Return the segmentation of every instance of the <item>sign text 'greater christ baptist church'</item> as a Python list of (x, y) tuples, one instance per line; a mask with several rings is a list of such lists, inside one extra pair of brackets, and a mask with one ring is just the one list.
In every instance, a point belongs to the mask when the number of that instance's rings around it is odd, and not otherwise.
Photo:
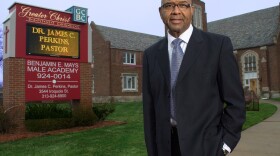
[(88, 42), (91, 38), (91, 33), (90, 28), (87, 22), (87, 9), (79, 7), (72, 7), (65, 11), (58, 11), (50, 9), (22, 4), (18, 3), (14, 3), (9, 9), (10, 13), (9, 18), (4, 22), (4, 26), (9, 31), (4, 44), (7, 45), (4, 50), (4, 59), (13, 57), (18, 58), (23, 58), (25, 61), (25, 80), (25, 101), (37, 101), (60, 100), (79, 100), (81, 97), (81, 83), (80, 79), (81, 69), (81, 63), (91, 63), (92, 59), (91, 44)]

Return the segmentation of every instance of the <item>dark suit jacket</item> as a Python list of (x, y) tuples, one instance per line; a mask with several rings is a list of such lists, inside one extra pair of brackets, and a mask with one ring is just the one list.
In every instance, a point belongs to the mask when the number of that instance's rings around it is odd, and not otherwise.
[[(239, 141), (241, 132), (242, 125), (245, 119), (245, 105), (242, 86), (240, 82), (238, 67), (233, 52), (233, 48), (230, 39), (227, 37), (202, 31), (194, 28), (192, 35), (187, 46), (178, 76), (175, 90), (176, 112), (178, 134), (180, 147), (182, 156), (215, 156), (222, 155), (222, 147), (224, 142), (233, 150)], [(167, 38), (164, 38), (152, 46), (145, 50), (143, 58), (143, 100), (144, 122), (145, 139), (148, 153), (149, 156), (170, 156), (171, 149), (170, 144), (171, 135), (170, 116), (170, 69), (168, 51)], [(225, 102), (228, 107), (223, 107)]]

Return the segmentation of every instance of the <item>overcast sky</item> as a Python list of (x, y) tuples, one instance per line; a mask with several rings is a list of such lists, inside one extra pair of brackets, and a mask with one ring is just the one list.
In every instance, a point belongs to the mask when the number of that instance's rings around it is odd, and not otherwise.
[[(89, 14), (89, 21), (94, 21), (96, 24), (106, 26), (128, 30), (150, 34), (162, 36), (164, 35), (164, 27), (160, 19), (158, 11), (158, 6), (159, 8), (161, 0), (117, 0), (119, 1), (111, 0), (107, 1), (95, 0), (15, 0), (16, 2), (49, 8), (56, 10), (62, 11), (67, 9), (73, 6), (78, 6), (88, 8)], [(211, 0), (203, 0), (206, 5), (206, 10), (208, 22), (217, 20), (250, 12), (274, 6), (279, 5), (279, 0)], [(2, 24), (8, 15), (8, 9), (15, 1), (9, 0), (2, 0), (0, 6), (0, 21)]]

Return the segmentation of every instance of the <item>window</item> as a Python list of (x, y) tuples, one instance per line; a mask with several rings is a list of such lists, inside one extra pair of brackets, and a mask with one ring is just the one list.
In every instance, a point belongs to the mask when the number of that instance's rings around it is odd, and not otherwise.
[(244, 83), (243, 84), (245, 88), (246, 86), (250, 88), (250, 79), (244, 79)]
[(136, 54), (131, 52), (124, 52), (123, 55), (123, 64), (131, 64), (135, 65), (136, 63)]
[(245, 86), (249, 86), (249, 79), (245, 79)]
[(138, 75), (136, 74), (122, 74), (122, 91), (138, 91)]
[(241, 57), (242, 63), (243, 86), (246, 87), (246, 86), (249, 87), (249, 90), (253, 90), (256, 92), (257, 92), (258, 82), (258, 64), (259, 58), (257, 53), (251, 50), (247, 50)]
[(197, 5), (194, 5), (195, 8), (193, 18), (193, 24), (196, 28), (201, 29), (203, 29), (202, 14), (202, 10), (201, 6)]
[(250, 53), (248, 54), (246, 54), (246, 56), (244, 58), (245, 61), (244, 62), (245, 72), (256, 72), (256, 56)]

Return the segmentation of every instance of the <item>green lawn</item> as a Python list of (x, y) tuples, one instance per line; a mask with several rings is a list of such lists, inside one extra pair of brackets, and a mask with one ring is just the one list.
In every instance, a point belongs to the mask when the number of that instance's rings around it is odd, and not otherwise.
[[(144, 142), (143, 131), (142, 108), (142, 103), (127, 103), (123, 104), (117, 104), (115, 112), (109, 116), (108, 120), (115, 120), (128, 122), (127, 124), (102, 128), (101, 128), (74, 133), (68, 133), (60, 135), (39, 137), (21, 140), (0, 144), (0, 156), (13, 155), (47, 155), (45, 156), (54, 155), (65, 155), (69, 156), (76, 155), (83, 156), (83, 155), (106, 156), (146, 156), (146, 151)], [(257, 123), (275, 112), (275, 106), (267, 104), (260, 104), (260, 112), (247, 112), (247, 121), (244, 127)]]
[(277, 107), (271, 104), (260, 104), (259, 109), (261, 110), (257, 111), (247, 111), (246, 116), (246, 121), (244, 125), (243, 126), (243, 130), (244, 130), (258, 123), (271, 116), (277, 111)]
[(0, 155), (14, 155), (44, 155), (48, 156), (51, 155), (68, 156), (77, 155), (81, 156), (85, 155), (104, 156), (142, 156), (146, 155), (145, 146), (143, 136), (142, 103), (127, 103), (125, 104), (117, 104), (116, 108), (115, 113), (109, 116), (108, 120), (113, 120), (124, 121), (128, 124), (95, 129), (81, 132), (73, 133), (69, 133), (60, 135), (52, 136), (47, 136), (21, 140), (12, 142), (4, 143), (0, 144)]
[(280, 98), (272, 98), (272, 100), (279, 101), (280, 101)]

